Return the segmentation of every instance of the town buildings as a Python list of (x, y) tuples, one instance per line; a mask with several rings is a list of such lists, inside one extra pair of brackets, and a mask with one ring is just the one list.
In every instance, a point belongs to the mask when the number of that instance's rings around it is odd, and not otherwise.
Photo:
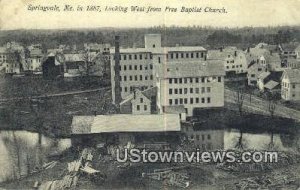
[(224, 48), (220, 48), (220, 50), (209, 50), (208, 52), (207, 59), (210, 60), (219, 60), (223, 61), (225, 72), (229, 74), (229, 73), (238, 74), (243, 73), (247, 73), (247, 62), (245, 54), (246, 53), (241, 50), (236, 49), (238, 48), (232, 47), (228, 47)]
[(281, 96), (283, 100), (290, 101), (299, 101), (300, 99), (300, 70), (298, 69), (285, 69), (282, 76), (281, 89)]
[(258, 80), (257, 85), (259, 89), (262, 92), (266, 92), (264, 91), (270, 92), (274, 94), (275, 93), (279, 93), (280, 95), (281, 87), (281, 79), (283, 72), (284, 71), (270, 71), (272, 72), (267, 71), (262, 73), (258, 76)]

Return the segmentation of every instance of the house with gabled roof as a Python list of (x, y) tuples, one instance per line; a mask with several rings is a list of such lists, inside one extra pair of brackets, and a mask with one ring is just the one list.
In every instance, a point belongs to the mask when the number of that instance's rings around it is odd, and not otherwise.
[(287, 101), (299, 101), (300, 99), (300, 70), (298, 69), (287, 69), (285, 70), (284, 71), (281, 80), (281, 98)]

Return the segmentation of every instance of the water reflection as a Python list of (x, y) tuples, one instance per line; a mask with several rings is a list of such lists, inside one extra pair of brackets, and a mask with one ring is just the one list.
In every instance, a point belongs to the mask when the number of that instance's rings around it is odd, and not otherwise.
[(300, 151), (300, 136), (298, 133), (288, 134), (283, 135), (272, 133), (247, 133), (242, 131), (231, 129), (225, 129), (227, 130), (219, 129), (212, 130), (210, 129), (195, 129), (192, 127), (184, 127), (183, 131), (189, 141), (193, 143), (195, 146), (201, 150), (214, 150), (225, 149), (223, 150), (233, 149), (248, 150), (246, 149), (265, 150), (290, 151)]
[(61, 152), (71, 146), (71, 143), (69, 139), (54, 139), (44, 136), (40, 134), (31, 132), (23, 131), (0, 131), (0, 149), (1, 153), (0, 158), (0, 164), (1, 168), (0, 177), (0, 181), (3, 181), (20, 178), (21, 176), (25, 176), (31, 173), (48, 161), (48, 156), (55, 153)]

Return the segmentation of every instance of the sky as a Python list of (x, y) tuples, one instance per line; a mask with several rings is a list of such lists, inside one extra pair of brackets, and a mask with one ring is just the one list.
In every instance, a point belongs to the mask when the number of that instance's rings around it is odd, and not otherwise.
[[(0, 0), (0, 30), (23, 29), (49, 29), (72, 28), (88, 28), (111, 27), (147, 27), (163, 25), (168, 26), (191, 26), (195, 25), (202, 26), (225, 27), (266, 26), (300, 25), (300, 0)], [(133, 6), (148, 7), (157, 7), (162, 9), (161, 12), (154, 12), (148, 13), (142, 12), (138, 13), (129, 11), (125, 12), (108, 12), (104, 11), (106, 6), (116, 6), (129, 7)], [(60, 7), (60, 12), (55, 12), (33, 11), (27, 10), (31, 6), (54, 6), (56, 5)], [(76, 11), (79, 4), (85, 10), (88, 5), (100, 6), (101, 12)], [(227, 13), (213, 13), (209, 12), (205, 13), (203, 11), (207, 6), (216, 9), (225, 9)], [(181, 12), (182, 7), (193, 8), (193, 7), (202, 8), (201, 12), (193, 13)], [(75, 11), (63, 11), (65, 5), (70, 5), (74, 7)], [(177, 8), (177, 12), (165, 12), (166, 7)]]

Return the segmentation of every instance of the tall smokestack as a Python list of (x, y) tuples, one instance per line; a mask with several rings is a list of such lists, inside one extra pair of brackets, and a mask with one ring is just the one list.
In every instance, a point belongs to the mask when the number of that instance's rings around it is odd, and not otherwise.
[(119, 105), (122, 99), (121, 96), (120, 76), (120, 36), (115, 36), (115, 69), (114, 67), (115, 71), (115, 105), (119, 108), (120, 105)]

